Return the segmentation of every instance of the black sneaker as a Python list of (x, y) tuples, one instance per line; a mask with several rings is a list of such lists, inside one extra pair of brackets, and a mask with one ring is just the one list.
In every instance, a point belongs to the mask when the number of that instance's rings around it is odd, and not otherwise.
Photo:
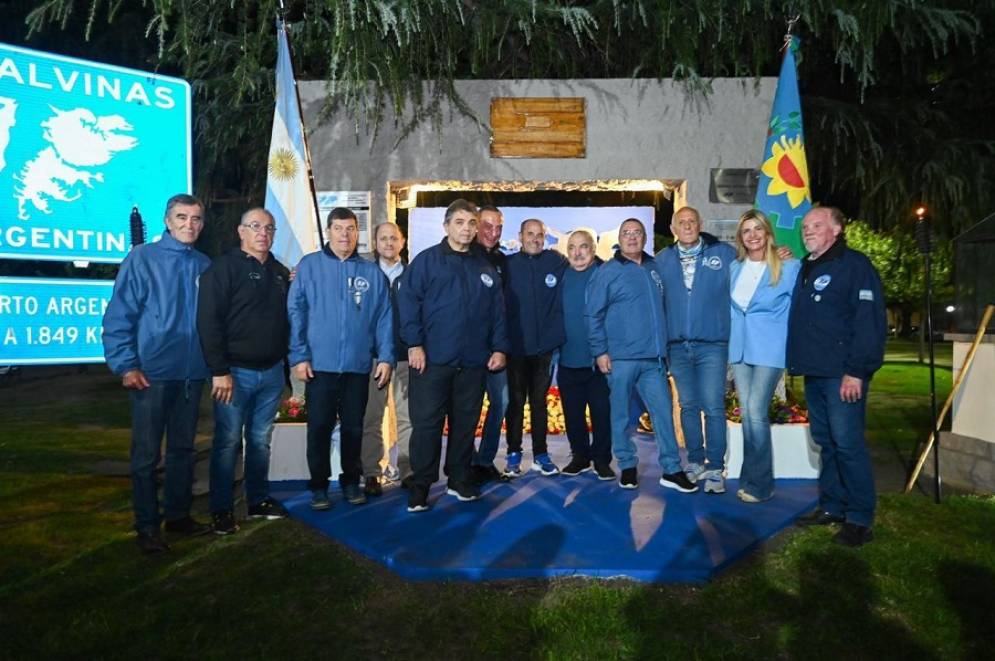
[(358, 484), (347, 484), (342, 487), (343, 498), (349, 503), (353, 505), (361, 505), (367, 502), (366, 496), (360, 488)]
[(594, 472), (599, 480), (604, 481), (614, 480), (617, 475), (615, 473), (609, 464), (599, 464), (595, 463), (594, 468)]
[(272, 498), (267, 498), (258, 504), (249, 506), (248, 511), (248, 518), (253, 519), (260, 518), (268, 520), (272, 520), (282, 518), (289, 516), (288, 512), (282, 504)]
[(659, 482), (660, 485), (666, 488), (671, 488), (683, 493), (692, 493), (698, 491), (698, 487), (695, 483), (691, 482), (685, 471), (679, 471), (674, 473), (662, 475)]
[(211, 526), (196, 520), (189, 516), (178, 519), (165, 521), (164, 527), (167, 532), (189, 536), (197, 536), (206, 534), (211, 532)]
[(591, 462), (574, 456), (569, 463), (561, 470), (561, 474), (568, 476), (576, 476), (591, 470)]
[(136, 543), (139, 549), (143, 554), (148, 555), (161, 553), (169, 551), (168, 545), (159, 533), (150, 534), (138, 533), (136, 539)]
[(364, 481), (364, 492), (366, 496), (373, 497), (383, 496), (383, 489), (377, 476), (367, 476)]
[(240, 529), (235, 520), (233, 512), (230, 510), (218, 512), (212, 513), (212, 529), (215, 535), (230, 535), (235, 533)]
[(621, 472), (621, 476), (619, 482), (619, 486), (624, 489), (636, 489), (638, 486), (638, 476), (636, 467), (623, 469)]
[(860, 525), (852, 523), (845, 522), (839, 531), (833, 538), (835, 542), (841, 545), (853, 548), (858, 548), (873, 540), (873, 532), (870, 527)]
[(428, 488), (423, 486), (411, 483), (408, 488), (409, 492), (407, 511), (413, 513), (426, 511), (429, 509), (428, 498)]
[(463, 482), (457, 483), (453, 482), (449, 482), (447, 486), (447, 495), (456, 496), (460, 502), (469, 502), (477, 500), (481, 497), (480, 489), (475, 485)]
[(501, 482), (506, 483), (511, 481), (511, 478), (506, 476), (492, 464), (490, 465), (472, 465), (472, 478), (475, 484), (482, 486), (490, 482)]
[(846, 520), (844, 516), (831, 514), (820, 509), (818, 509), (795, 520), (796, 525), (803, 527), (828, 525), (842, 523)]

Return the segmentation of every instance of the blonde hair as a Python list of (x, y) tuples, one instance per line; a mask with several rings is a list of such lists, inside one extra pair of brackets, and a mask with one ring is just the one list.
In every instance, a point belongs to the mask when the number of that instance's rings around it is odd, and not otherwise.
[(766, 236), (764, 250), (765, 261), (770, 272), (770, 285), (775, 286), (779, 282), (782, 269), (782, 261), (777, 252), (777, 247), (774, 241), (773, 228), (764, 213), (753, 208), (742, 214), (737, 225), (735, 237), (735, 243), (737, 250), (737, 260), (742, 261), (747, 258), (748, 252), (743, 241), (741, 232), (744, 223), (750, 220), (756, 221), (763, 229)]

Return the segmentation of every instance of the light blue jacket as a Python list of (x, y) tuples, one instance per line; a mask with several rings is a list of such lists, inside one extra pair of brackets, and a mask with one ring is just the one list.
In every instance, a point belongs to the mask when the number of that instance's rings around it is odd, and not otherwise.
[(616, 252), (615, 256), (595, 271), (587, 287), (585, 312), (591, 354), (596, 358), (607, 353), (612, 360), (666, 359), (668, 354), (667, 325), (663, 302), (663, 282), (656, 261), (644, 252), (641, 264), (637, 264)]
[(288, 296), (288, 311), (291, 329), (289, 358), (291, 366), (309, 360), (314, 371), (338, 373), (369, 373), (372, 359), (395, 366), (393, 323), (388, 280), (377, 264), (361, 258), (355, 252), (344, 261), (335, 256), (326, 245), (322, 250), (305, 256), (300, 262)]
[(729, 297), (729, 267), (736, 259), (736, 249), (711, 235), (702, 232), (701, 237), (704, 245), (697, 259), (695, 274), (690, 292), (685, 286), (677, 243), (659, 252), (656, 258), (664, 282), (665, 302), (668, 325), (668, 336), (671, 343), (685, 342), (706, 343), (727, 343), (729, 336), (729, 318), (726, 313), (724, 303)]
[[(781, 277), (776, 285), (770, 286), (770, 269), (764, 271), (758, 286), (745, 311), (730, 298), (731, 322), (729, 345), (729, 362), (779, 368), (784, 368), (789, 314), (793, 289), (800, 269), (800, 262), (796, 259), (782, 262)], [(736, 283), (742, 271), (743, 262), (734, 259), (730, 267), (730, 293), (735, 290)]]
[(138, 368), (152, 381), (205, 379), (211, 375), (203, 356), (196, 325), (199, 276), (212, 264), (209, 258), (192, 247), (178, 241), (166, 231), (158, 242), (139, 245), (133, 248), (122, 264), (115, 281), (112, 297), (103, 317), (103, 338), (104, 352), (108, 367), (118, 376)]

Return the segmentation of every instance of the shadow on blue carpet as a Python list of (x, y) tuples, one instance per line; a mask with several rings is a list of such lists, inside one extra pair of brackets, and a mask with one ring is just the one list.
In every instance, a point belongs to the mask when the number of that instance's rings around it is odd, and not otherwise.
[[(445, 494), (445, 481), (436, 482), (430, 493), (431, 510), (416, 514), (406, 512), (407, 492), (398, 487), (386, 488), (384, 495), (358, 507), (343, 502), (337, 488), (332, 487), (333, 509), (317, 513), (309, 508), (310, 495), (304, 482), (273, 482), (272, 490), (294, 517), (406, 578), (416, 580), (486, 580), (580, 576), (606, 578), (623, 577), (645, 582), (705, 582), (817, 505), (816, 480), (777, 480), (774, 499), (760, 504), (747, 505), (736, 498), (737, 480), (728, 480), (726, 494), (683, 494), (660, 486), (655, 445), (649, 436), (636, 435), (640, 458), (639, 490), (621, 490), (617, 481), (601, 482), (591, 472), (575, 477), (544, 477), (534, 471), (508, 484), (487, 484), (480, 501), (465, 503)], [(570, 449), (564, 437), (549, 437), (550, 454), (564, 466)]]

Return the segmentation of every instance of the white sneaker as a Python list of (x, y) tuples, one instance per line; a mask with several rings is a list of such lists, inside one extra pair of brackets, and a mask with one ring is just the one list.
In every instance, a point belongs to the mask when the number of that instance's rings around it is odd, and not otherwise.
[(684, 472), (691, 483), (697, 483), (699, 479), (705, 471), (705, 467), (699, 463), (689, 462), (685, 468)]
[(721, 470), (707, 470), (700, 474), (698, 480), (704, 484), (703, 489), (705, 493), (711, 493), (720, 494), (726, 491), (724, 478)]

